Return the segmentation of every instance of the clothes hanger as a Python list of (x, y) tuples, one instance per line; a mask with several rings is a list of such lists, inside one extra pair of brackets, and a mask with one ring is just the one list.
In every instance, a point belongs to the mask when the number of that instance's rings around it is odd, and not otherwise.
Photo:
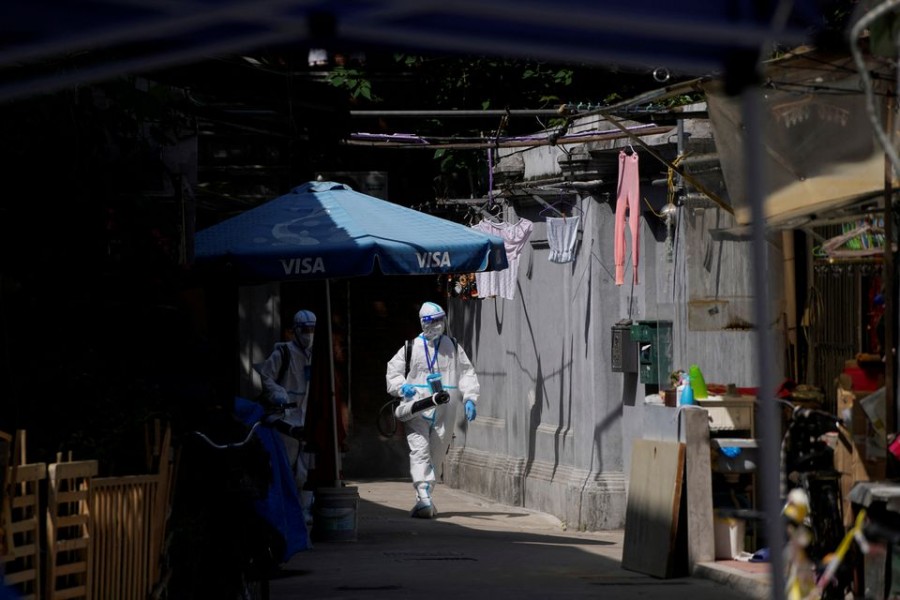
[[(499, 204), (495, 203), (491, 203), (490, 210), (483, 205), (478, 208), (478, 210), (483, 216), (487, 220), (495, 224), (499, 224), (503, 222), (499, 217), (500, 211), (502, 210)], [(496, 214), (489, 211), (491, 210), (496, 210)]]
[[(561, 205), (565, 209), (574, 209), (583, 214), (582, 209), (576, 204), (570, 201), (566, 200), (561, 200), (549, 205), (540, 212), (539, 215), (542, 216), (549, 210), (553, 210), (559, 214), (561, 214), (564, 219), (568, 216), (564, 212), (557, 209), (556, 207)], [(569, 216), (575, 216), (570, 214)]]
[(556, 206), (550, 204), (544, 200), (539, 196), (535, 194), (532, 194), (532, 198), (537, 202), (545, 208), (538, 214), (542, 217), (546, 211), (551, 210), (561, 217), (566, 219), (566, 215), (561, 211), (554, 207)]

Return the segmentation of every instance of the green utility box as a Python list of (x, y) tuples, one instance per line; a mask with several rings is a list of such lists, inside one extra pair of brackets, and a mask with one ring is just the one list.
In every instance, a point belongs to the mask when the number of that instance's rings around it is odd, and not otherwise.
[(638, 361), (639, 381), (644, 384), (659, 385), (662, 389), (668, 385), (668, 378), (671, 371), (672, 357), (672, 321), (635, 321), (630, 328), (631, 338), (638, 346)]

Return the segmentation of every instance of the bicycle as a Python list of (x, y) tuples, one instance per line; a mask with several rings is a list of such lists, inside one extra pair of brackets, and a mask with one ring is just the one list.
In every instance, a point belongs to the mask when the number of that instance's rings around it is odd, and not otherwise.
[[(789, 540), (789, 547), (794, 543), (794, 548), (801, 551), (792, 555), (787, 555), (788, 577), (786, 581), (786, 597), (790, 600), (818, 600), (826, 598), (845, 598), (849, 592), (854, 592), (854, 597), (861, 597), (859, 590), (853, 590), (854, 577), (841, 577), (841, 569), (852, 570), (846, 563), (849, 556), (859, 565), (860, 555), (867, 555), (875, 542), (893, 546), (900, 542), (900, 520), (895, 513), (873, 504), (872, 508), (859, 507), (852, 527), (848, 529), (838, 545), (833, 551), (827, 553), (821, 562), (817, 566), (802, 552), (802, 544), (795, 544), (796, 540)], [(802, 516), (802, 510), (798, 513), (791, 513), (790, 509), (797, 505), (789, 502), (786, 507), (790, 522)], [(876, 592), (876, 598), (881, 596)]]
[[(817, 409), (799, 408), (783, 400), (792, 408), (791, 422), (786, 433), (782, 448), (782, 462), (785, 484), (793, 483), (794, 487), (787, 492), (784, 512), (788, 533), (785, 549), (785, 595), (790, 600), (844, 599), (859, 583), (854, 567), (870, 549), (872, 542), (900, 543), (900, 517), (875, 503), (870, 506), (858, 505), (852, 526), (845, 528), (839, 473), (835, 471), (832, 450), (823, 435), (835, 432), (839, 439), (851, 439), (850, 433), (836, 416)], [(855, 487), (848, 498), (854, 502)]]
[[(200, 489), (193, 495), (195, 504), (188, 512), (195, 518), (194, 529), (202, 540), (200, 544), (204, 554), (191, 556), (194, 571), (191, 585), (198, 597), (234, 598), (241, 600), (268, 600), (270, 580), (293, 553), (308, 547), (302, 511), (292, 476), (284, 476), (287, 460), (276, 431), (302, 440), (303, 428), (293, 427), (283, 420), (284, 412), (290, 405), (268, 406), (237, 397), (232, 419), (209, 426), (217, 431), (213, 435), (195, 429), (189, 439), (201, 442), (187, 445), (195, 462), (193, 485)], [(238, 439), (218, 444), (214, 439)]]
[(791, 408), (791, 416), (782, 441), (782, 495), (787, 499), (791, 489), (802, 489), (806, 494), (809, 505), (810, 527), (812, 536), (807, 551), (813, 560), (821, 561), (829, 550), (836, 547), (845, 534), (842, 496), (840, 486), (841, 475), (835, 468), (834, 451), (826, 439), (827, 434), (849, 436), (836, 416), (822, 410), (797, 406), (785, 400), (780, 400)]

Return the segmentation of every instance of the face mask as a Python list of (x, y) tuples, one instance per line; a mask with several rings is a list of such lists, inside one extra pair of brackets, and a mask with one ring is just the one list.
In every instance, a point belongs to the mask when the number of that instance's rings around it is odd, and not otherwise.
[(299, 346), (304, 349), (307, 350), (311, 349), (314, 339), (314, 333), (300, 333), (299, 331), (295, 331), (295, 338)]
[(427, 340), (432, 341), (436, 339), (442, 335), (444, 330), (444, 321), (434, 321), (432, 322), (423, 324), (423, 334)]

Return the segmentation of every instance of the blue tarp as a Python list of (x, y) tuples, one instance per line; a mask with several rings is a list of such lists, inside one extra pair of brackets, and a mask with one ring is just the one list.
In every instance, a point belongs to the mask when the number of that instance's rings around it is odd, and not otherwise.
[(386, 275), (417, 275), (477, 272), (487, 270), (502, 270), (508, 266), (502, 238), (487, 235), (460, 224), (354, 191), (346, 185), (333, 182), (309, 182), (284, 195), (200, 232), (196, 236), (195, 263), (199, 266), (227, 269), (242, 282), (326, 279), (365, 276), (374, 272), (377, 266)]
[[(264, 498), (254, 501), (254, 506), (259, 514), (283, 536), (285, 543), (284, 555), (280, 559), (285, 563), (295, 554), (310, 547), (301, 505), (289, 462), (284, 445), (277, 432), (270, 427), (259, 427), (256, 433), (270, 457), (272, 470), (272, 478), (267, 494)], [(234, 414), (242, 423), (251, 426), (262, 418), (264, 411), (260, 404), (240, 397), (235, 397)]]

